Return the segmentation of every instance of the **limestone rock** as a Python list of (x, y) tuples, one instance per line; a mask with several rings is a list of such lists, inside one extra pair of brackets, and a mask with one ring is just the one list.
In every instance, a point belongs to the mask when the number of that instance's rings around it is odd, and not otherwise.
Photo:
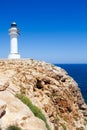
[(9, 82), (3, 81), (5, 82), (1, 81), (0, 82), (0, 91), (2, 91), (7, 90), (5, 89), (9, 86)]
[(87, 105), (85, 104), (83, 104), (80, 109), (85, 110), (87, 110)]
[(4, 116), (6, 110), (6, 106), (7, 106), (5, 102), (2, 100), (0, 100), (0, 119), (3, 115)]
[[(4, 114), (3, 118), (0, 119), (1, 123), (1, 126), (2, 130), (6, 129), (8, 126), (15, 124), (20, 126), (23, 130), (27, 130), (31, 129), (33, 130), (34, 126), (34, 123), (36, 123), (36, 127), (35, 125), (36, 129), (40, 130), (38, 129), (41, 128), (43, 130), (47, 129), (46, 128), (44, 122), (39, 119), (36, 118), (26, 105), (25, 105), (21, 102), (17, 98), (7, 91), (0, 93), (0, 99), (2, 98), (3, 100), (3, 102), (0, 101), (0, 105), (3, 107), (0, 107), (0, 110), (3, 110), (1, 109), (5, 110), (6, 106), (4, 102), (5, 100), (7, 104), (7, 107), (5, 115)], [(30, 122), (30, 121), (32, 122), (33, 119), (33, 127)]]
[[(0, 127), (4, 130), (10, 125), (17, 125), (23, 129), (21, 130), (45, 130), (47, 129), (45, 125), (44, 121), (36, 117), (35, 116), (29, 108), (18, 99), (14, 96), (18, 93), (24, 94), (26, 96), (31, 100), (32, 104), (36, 105), (37, 107), (41, 109), (42, 112), (45, 116), (49, 125), (51, 130), (53, 130), (57, 129), (62, 130), (65, 128), (68, 130), (72, 130), (81, 129), (86, 130), (87, 128), (87, 106), (84, 101), (83, 99), (77, 83), (70, 77), (64, 69), (55, 66), (44, 62), (38, 61), (32, 59), (28, 60), (0, 60), (0, 116), (1, 114), (0, 123)], [(3, 110), (5, 112), (2, 117)]]

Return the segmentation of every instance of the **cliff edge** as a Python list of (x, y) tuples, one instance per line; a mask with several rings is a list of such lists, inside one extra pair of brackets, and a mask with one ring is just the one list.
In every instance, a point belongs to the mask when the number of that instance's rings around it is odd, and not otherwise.
[[(15, 125), (19, 127), (23, 130), (87, 130), (87, 106), (84, 101), (77, 83), (68, 75), (66, 71), (59, 67), (54, 66), (54, 65), (43, 62), (30, 59), (31, 60), (26, 59), (28, 60), (0, 60), (0, 126), (1, 130), (6, 130), (8, 126)], [(17, 95), (21, 95), (28, 98), (31, 103), (29, 107), (29, 103), (25, 103), (21, 100), (19, 99)], [(41, 112), (39, 115), (40, 118), (38, 118), (37, 112), (38, 114), (37, 107), (40, 113)], [(44, 119), (40, 114), (42, 113), (43, 116), (44, 114)]]

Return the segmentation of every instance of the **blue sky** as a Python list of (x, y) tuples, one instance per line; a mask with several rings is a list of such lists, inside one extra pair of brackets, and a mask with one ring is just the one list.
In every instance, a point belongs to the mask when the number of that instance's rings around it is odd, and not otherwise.
[(17, 24), (20, 30), (21, 35), (19, 37), (19, 44), (18, 42), (19, 48), (19, 54), (20, 52), (22, 58), (31, 58), (35, 59), (42, 60), (53, 63), (87, 63), (87, 4), (86, 0), (14, 0), (16, 1), (10, 0), (0, 0), (0, 58), (7, 58), (9, 53), (10, 45), (10, 41), (8, 33), (8, 30), (10, 27), (11, 22), (15, 21)]

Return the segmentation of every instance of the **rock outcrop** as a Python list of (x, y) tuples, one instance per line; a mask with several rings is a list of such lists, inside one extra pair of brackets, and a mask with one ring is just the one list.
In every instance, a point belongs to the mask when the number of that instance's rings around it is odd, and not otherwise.
[(42, 112), (45, 116), (49, 125), (51, 130), (87, 130), (87, 106), (84, 101), (81, 94), (79, 87), (78, 89), (78, 84), (68, 75), (66, 71), (61, 68), (47, 63), (34, 60), (30, 59), (32, 60), (0, 60), (0, 127), (2, 130), (6, 130), (6, 128), (10, 125), (15, 125), (19, 126), (22, 130), (45, 130), (47, 129), (45, 125), (44, 121), (36, 117), (28, 107), (18, 99), (15, 95), (20, 93), (27, 96), (31, 101), (31, 102), (39, 108), (40, 108)]

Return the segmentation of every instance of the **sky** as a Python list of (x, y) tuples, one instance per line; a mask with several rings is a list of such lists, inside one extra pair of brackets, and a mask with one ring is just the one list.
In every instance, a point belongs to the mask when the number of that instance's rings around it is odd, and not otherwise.
[(27, 58), (41, 60), (52, 63), (87, 63), (87, 0), (0, 0), (0, 58), (7, 58), (10, 52), (10, 38), (8, 33), (8, 29), (10, 28), (11, 23), (15, 21), (17, 25), (20, 30), (20, 35), (18, 38), (18, 44), (19, 52), (21, 56), (21, 58)]

